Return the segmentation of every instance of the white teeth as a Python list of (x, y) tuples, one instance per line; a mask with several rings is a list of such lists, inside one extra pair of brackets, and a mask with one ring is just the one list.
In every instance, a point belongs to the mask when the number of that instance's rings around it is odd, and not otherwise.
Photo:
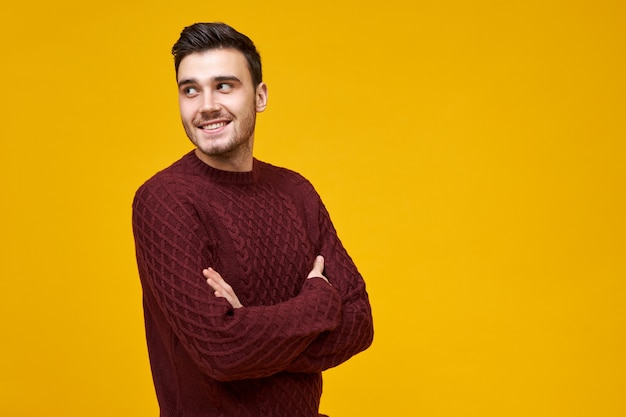
[(211, 130), (219, 128), (226, 125), (228, 123), (224, 122), (217, 122), (219, 123), (214, 123), (203, 126), (202, 125), (202, 129), (207, 130)]

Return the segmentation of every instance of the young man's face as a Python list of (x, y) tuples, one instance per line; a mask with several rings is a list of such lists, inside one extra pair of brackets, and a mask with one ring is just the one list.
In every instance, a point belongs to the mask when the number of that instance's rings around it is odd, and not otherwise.
[(234, 49), (214, 49), (203, 52), (190, 54), (181, 60), (178, 70), (177, 79), (179, 90), (179, 102), (181, 117), (187, 136), (199, 148), (196, 152), (203, 161), (216, 168), (232, 170), (251, 169), (256, 113), (264, 110), (267, 102), (267, 87), (262, 83), (255, 88), (252, 83), (251, 75), (244, 54)]

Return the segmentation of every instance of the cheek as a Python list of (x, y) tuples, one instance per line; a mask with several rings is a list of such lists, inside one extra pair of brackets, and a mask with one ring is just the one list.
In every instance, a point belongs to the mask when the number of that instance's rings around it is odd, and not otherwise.
[(180, 102), (179, 105), (180, 112), (182, 119), (187, 120), (193, 120), (193, 118), (195, 114), (195, 109), (192, 103), (186, 102)]

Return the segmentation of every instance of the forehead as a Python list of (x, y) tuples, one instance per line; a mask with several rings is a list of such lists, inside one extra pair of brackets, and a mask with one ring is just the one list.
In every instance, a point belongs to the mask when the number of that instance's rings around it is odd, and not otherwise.
[(235, 76), (244, 83), (251, 82), (251, 76), (246, 58), (240, 51), (230, 48), (214, 49), (201, 52), (192, 53), (183, 58), (179, 65), (177, 77), (177, 81), (188, 79), (193, 79), (199, 81), (208, 81), (216, 77)]

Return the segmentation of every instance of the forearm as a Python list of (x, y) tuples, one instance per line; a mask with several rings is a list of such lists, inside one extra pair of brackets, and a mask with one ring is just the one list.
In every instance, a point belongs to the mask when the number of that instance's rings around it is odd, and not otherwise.
[(320, 205), (320, 252), (326, 259), (326, 268), (325, 273), (333, 286), (340, 293), (342, 302), (341, 322), (334, 330), (320, 334), (290, 365), (288, 370), (294, 372), (319, 372), (338, 365), (370, 346), (373, 340), (373, 323), (371, 309), (365, 283), (356, 266), (340, 241), (327, 213), (323, 205)]
[(314, 279), (306, 283), (301, 294), (285, 302), (269, 306), (257, 306), (234, 309), (224, 299), (215, 297), (210, 291), (192, 300), (189, 291), (184, 290), (185, 286), (163, 285), (159, 279), (148, 279), (145, 284), (151, 292), (177, 338), (194, 360), (202, 372), (217, 380), (226, 380), (264, 377), (283, 370), (321, 333), (334, 329), (339, 324), (340, 306), (339, 294), (327, 284)]
[(298, 357), (286, 369), (291, 372), (320, 372), (338, 365), (370, 346), (373, 339), (373, 324), (370, 306), (366, 293), (363, 296), (354, 302), (344, 304), (340, 324), (331, 331), (325, 332), (316, 337)]
[(144, 290), (154, 301), (154, 307), (159, 309), (166, 321), (163, 325), (169, 328), (202, 372), (211, 377), (220, 380), (262, 377), (284, 370), (319, 334), (334, 329), (339, 323), (341, 311), (341, 300), (336, 290), (321, 280), (308, 280), (298, 295), (281, 303), (272, 305), (235, 309), (223, 298), (216, 297), (202, 275), (202, 270), (215, 262), (207, 248), (213, 247), (190, 204), (171, 199), (157, 207), (166, 213), (157, 213), (144, 202), (153, 195), (136, 198), (133, 208), (133, 225), (139, 270)]
[(249, 307), (234, 310), (232, 330), (230, 334), (238, 340), (238, 349), (246, 353), (240, 357), (233, 355), (226, 361), (220, 360), (221, 371), (226, 379), (236, 379), (264, 377), (283, 371), (321, 334), (334, 330), (340, 321), (340, 302), (338, 294), (319, 282), (310, 282), (300, 295), (290, 300), (273, 306)]

